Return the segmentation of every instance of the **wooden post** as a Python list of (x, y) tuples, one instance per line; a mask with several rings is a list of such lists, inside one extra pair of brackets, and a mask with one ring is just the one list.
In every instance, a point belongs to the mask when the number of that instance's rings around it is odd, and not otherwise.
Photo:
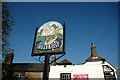
[(49, 56), (51, 55), (45, 55), (45, 60), (44, 67), (43, 76), (43, 80), (49, 80), (49, 68), (50, 70), (49, 61)]

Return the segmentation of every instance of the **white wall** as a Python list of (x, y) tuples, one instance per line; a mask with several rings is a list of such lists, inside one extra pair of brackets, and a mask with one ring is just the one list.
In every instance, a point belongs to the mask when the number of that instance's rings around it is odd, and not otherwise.
[(49, 78), (60, 78), (60, 73), (71, 73), (71, 78), (73, 78), (73, 75), (78, 74), (88, 74), (88, 78), (104, 78), (104, 76), (102, 66), (100, 62), (88, 62), (82, 65), (68, 65), (65, 67), (64, 65), (60, 65), (52, 66), (50, 68)]

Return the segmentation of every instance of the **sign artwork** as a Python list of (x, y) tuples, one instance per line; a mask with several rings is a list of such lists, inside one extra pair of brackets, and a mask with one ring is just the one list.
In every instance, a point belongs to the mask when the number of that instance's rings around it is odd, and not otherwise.
[(63, 39), (64, 35), (63, 37), (63, 26), (59, 23), (55, 21), (52, 21), (48, 22), (42, 25), (37, 31), (36, 36), (35, 34), (35, 39), (33, 47), (32, 55), (34, 56), (35, 55), (42, 55), (56, 53), (54, 54), (60, 53), (60, 54), (64, 52), (64, 48)]

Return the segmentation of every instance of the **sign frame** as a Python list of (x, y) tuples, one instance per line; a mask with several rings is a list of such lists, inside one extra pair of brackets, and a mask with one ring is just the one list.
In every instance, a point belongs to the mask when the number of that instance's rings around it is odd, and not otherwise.
[[(48, 52), (35, 54), (34, 52), (34, 48), (36, 40), (36, 36), (38, 31), (38, 27), (36, 27), (36, 31), (35, 31), (33, 44), (32, 48), (32, 52), (31, 56), (41, 56), (48, 55), (52, 55), (65, 54), (66, 53), (65, 50), (65, 22), (62, 24), (64, 25), (60, 24), (62, 25), (63, 29), (63, 46), (62, 44), (63, 50), (62, 51), (54, 52)], [(56, 20), (55, 22), (57, 22)], [(59, 22), (58, 21), (58, 23), (59, 23)]]

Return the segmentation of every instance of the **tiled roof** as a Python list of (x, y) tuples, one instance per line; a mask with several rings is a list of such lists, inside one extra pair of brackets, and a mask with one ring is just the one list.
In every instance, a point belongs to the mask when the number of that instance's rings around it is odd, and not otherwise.
[(101, 57), (97, 56), (95, 57), (92, 56), (88, 57), (89, 58), (85, 61), (105, 61), (105, 59)]
[(65, 59), (60, 62), (56, 64), (60, 65), (72, 65), (72, 62), (68, 61), (70, 60)]
[[(14, 71), (27, 71), (30, 72), (28, 71), (33, 72), (43, 72), (44, 66), (44, 64), (42, 63), (19, 63), (5, 64), (3, 63), (2, 65), (3, 69), (7, 70), (5, 69), (9, 70)], [(6, 68), (6, 66), (7, 66), (7, 67)]]

